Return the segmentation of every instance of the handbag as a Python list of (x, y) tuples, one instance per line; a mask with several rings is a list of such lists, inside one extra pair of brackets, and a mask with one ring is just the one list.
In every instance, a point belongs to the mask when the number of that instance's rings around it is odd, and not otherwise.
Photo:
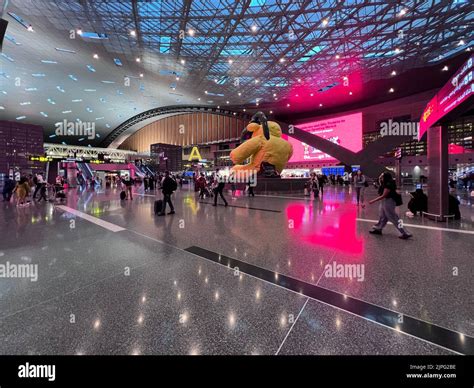
[(402, 195), (395, 191), (392, 194), (392, 198), (395, 202), (396, 206), (401, 206), (403, 204)]

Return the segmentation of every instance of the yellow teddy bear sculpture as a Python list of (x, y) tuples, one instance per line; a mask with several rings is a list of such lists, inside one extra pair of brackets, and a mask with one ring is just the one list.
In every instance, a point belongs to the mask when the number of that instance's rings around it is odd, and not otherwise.
[[(232, 169), (238, 175), (238, 171), (258, 173), (261, 172), (262, 164), (267, 165), (272, 165), (278, 174), (283, 170), (286, 164), (291, 157), (293, 152), (293, 148), (291, 144), (281, 138), (282, 132), (278, 123), (271, 121), (266, 121), (265, 115), (261, 114), (264, 120), (253, 120), (248, 124), (244, 133), (247, 136), (251, 135), (250, 139), (245, 141), (236, 148), (230, 153), (230, 157), (235, 165)], [(240, 164), (250, 157), (250, 162), (244, 165)]]

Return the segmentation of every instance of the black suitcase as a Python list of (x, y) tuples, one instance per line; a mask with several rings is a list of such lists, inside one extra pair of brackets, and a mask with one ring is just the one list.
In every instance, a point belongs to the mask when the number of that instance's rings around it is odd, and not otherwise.
[(154, 203), (154, 213), (157, 214), (161, 213), (163, 209), (163, 201), (161, 200), (156, 200)]
[(120, 195), (120, 199), (123, 200), (127, 199), (126, 198), (126, 193), (125, 191), (121, 191)]

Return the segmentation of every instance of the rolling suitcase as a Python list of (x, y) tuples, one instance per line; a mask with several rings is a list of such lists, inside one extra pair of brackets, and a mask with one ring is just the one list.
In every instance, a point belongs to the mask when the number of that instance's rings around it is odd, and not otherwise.
[(127, 199), (126, 198), (126, 193), (125, 191), (121, 191), (120, 195), (120, 199), (123, 200)]
[(154, 213), (155, 215), (161, 213), (163, 209), (163, 201), (161, 200), (156, 200), (154, 203)]

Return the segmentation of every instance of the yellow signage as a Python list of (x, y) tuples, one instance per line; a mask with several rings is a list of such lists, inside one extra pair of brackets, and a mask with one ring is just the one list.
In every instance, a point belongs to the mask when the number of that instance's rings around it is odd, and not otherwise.
[(48, 162), (52, 161), (53, 159), (51, 157), (37, 156), (30, 156), (29, 159), (31, 161)]
[(198, 147), (195, 146), (193, 147), (188, 160), (190, 161), (195, 160), (201, 160), (202, 158), (199, 152)]

